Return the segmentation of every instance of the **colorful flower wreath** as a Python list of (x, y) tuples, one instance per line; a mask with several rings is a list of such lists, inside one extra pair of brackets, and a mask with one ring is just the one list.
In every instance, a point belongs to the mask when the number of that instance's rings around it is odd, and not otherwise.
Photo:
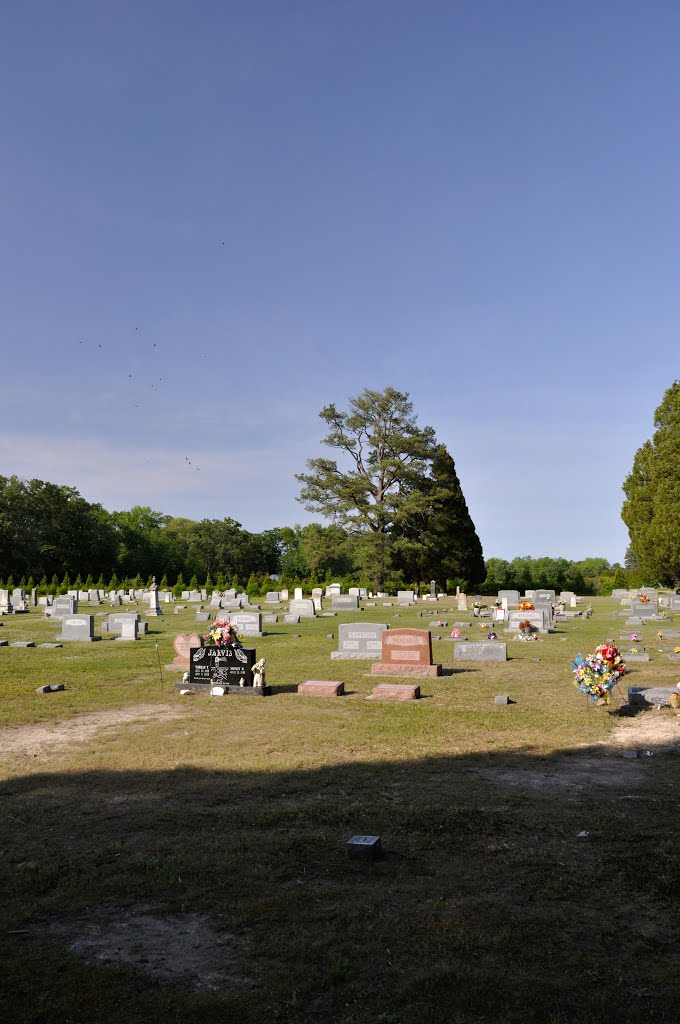
[(228, 619), (218, 618), (212, 624), (208, 632), (202, 636), (206, 646), (224, 647), (231, 646), (241, 647), (240, 638), (237, 625)]
[(602, 705), (609, 704), (611, 697), (611, 691), (614, 685), (625, 673), (625, 664), (617, 647), (612, 644), (600, 644), (593, 653), (584, 657), (578, 653), (572, 665), (572, 670), (575, 676), (574, 683), (578, 690), (586, 695), (595, 702)]

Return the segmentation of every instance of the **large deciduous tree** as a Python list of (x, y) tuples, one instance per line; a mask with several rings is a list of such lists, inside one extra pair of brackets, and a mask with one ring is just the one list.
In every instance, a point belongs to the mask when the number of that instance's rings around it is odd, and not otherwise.
[(356, 558), (363, 571), (372, 578), (376, 587), (380, 587), (388, 571), (390, 534), (403, 522), (422, 511), (425, 500), (422, 483), (434, 453), (435, 441), (433, 428), (418, 426), (408, 395), (387, 387), (383, 392), (366, 389), (357, 397), (350, 399), (348, 412), (339, 411), (334, 404), (326, 406), (318, 415), (331, 428), (322, 442), (344, 455), (345, 466), (341, 468), (335, 460), (324, 458), (307, 460), (308, 472), (296, 476), (303, 485), (299, 499), (309, 511), (319, 512), (358, 538)]
[(632, 551), (642, 574), (650, 582), (673, 586), (680, 578), (680, 381), (676, 381), (666, 392), (654, 418), (655, 432), (651, 441), (646, 441), (636, 453), (631, 471), (622, 486), (626, 496), (621, 513), (629, 532)]

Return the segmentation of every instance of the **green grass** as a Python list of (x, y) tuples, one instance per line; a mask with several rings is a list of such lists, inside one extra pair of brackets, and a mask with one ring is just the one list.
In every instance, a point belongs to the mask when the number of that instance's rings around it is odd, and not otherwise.
[[(601, 599), (590, 622), (568, 623), (536, 644), (509, 643), (508, 664), (456, 663), (455, 673), (420, 683), (425, 699), (407, 704), (373, 704), (368, 662), (330, 661), (338, 642), (325, 637), (352, 614), (290, 626), (272, 625), (273, 635), (254, 641), (275, 691), (272, 697), (182, 698), (172, 688), (178, 674), (159, 673), (155, 640), (163, 666), (173, 659), (172, 635), (196, 629), (192, 610), (149, 623), (152, 635), (132, 645), (105, 640), (52, 651), (0, 648), (0, 683), (5, 726), (51, 725), (84, 713), (158, 703), (159, 715), (86, 735), (84, 741), (2, 755), (1, 872), (6, 921), (0, 932), (4, 1017), (13, 1022), (260, 1022), (533, 1022), (676, 1021), (680, 979), (675, 903), (680, 877), (677, 800), (680, 777), (676, 748), (628, 762), (606, 744), (618, 718), (584, 701), (571, 684), (570, 660), (626, 630), (611, 618), (615, 603)], [(195, 914), (222, 939), (215, 960), (231, 965), (214, 989), (198, 987), (179, 971), (169, 980), (144, 970), (145, 939), (134, 940), (143, 966), (93, 960), (71, 948), (89, 922), (102, 930), (142, 914), (180, 922)], [(635, 665), (623, 684), (676, 683), (680, 669), (646, 643), (654, 661)], [(374, 865), (347, 861), (343, 844), (355, 833), (381, 834), (387, 855)], [(398, 626), (428, 626), (429, 619), (465, 617), (442, 607), (420, 620), (414, 610), (370, 608), (361, 617)], [(35, 613), (3, 620), (2, 639), (48, 639), (53, 630)], [(306, 678), (343, 679), (349, 695), (336, 700), (297, 697), (293, 687)], [(451, 643), (433, 642), (435, 660), (453, 669)], [(46, 682), (64, 682), (66, 691), (38, 697), (34, 688)], [(510, 693), (515, 705), (495, 707), (494, 694)]]

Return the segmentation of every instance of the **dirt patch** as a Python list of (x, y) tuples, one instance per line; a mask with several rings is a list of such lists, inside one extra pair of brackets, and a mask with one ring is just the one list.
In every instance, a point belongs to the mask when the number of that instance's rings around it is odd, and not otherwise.
[(680, 715), (668, 710), (661, 711), (650, 710), (642, 712), (630, 719), (623, 719), (617, 726), (610, 738), (609, 745), (615, 747), (625, 747), (629, 748), (644, 747), (660, 750), (670, 750), (680, 748)]
[(130, 707), (96, 712), (80, 715), (73, 719), (46, 724), (38, 724), (0, 729), (0, 757), (19, 754), (29, 756), (38, 755), (54, 748), (89, 741), (96, 733), (109, 729), (115, 729), (137, 722), (178, 719), (183, 717), (183, 712), (174, 705), (141, 704)]
[(642, 777), (639, 771), (640, 759), (620, 761), (624, 750), (637, 751), (642, 759), (649, 753), (680, 750), (680, 715), (670, 711), (645, 711), (629, 719), (622, 719), (608, 739), (599, 745), (599, 752), (588, 745), (588, 755), (575, 753), (558, 757), (540, 767), (514, 766), (477, 769), (475, 774), (489, 781), (536, 791), (542, 789), (580, 792), (592, 787), (594, 779), (600, 788), (626, 790), (640, 784)]
[(105, 917), (99, 912), (84, 918), (75, 918), (51, 923), (46, 930), (49, 935), (65, 940), (70, 949), (88, 962), (129, 966), (159, 979), (187, 981), (196, 988), (214, 990), (229, 985), (249, 985), (251, 980), (243, 973), (248, 960), (245, 948), (245, 941), (231, 933), (214, 929), (207, 918), (197, 913), (162, 914), (146, 904), (120, 910), (115, 918)]

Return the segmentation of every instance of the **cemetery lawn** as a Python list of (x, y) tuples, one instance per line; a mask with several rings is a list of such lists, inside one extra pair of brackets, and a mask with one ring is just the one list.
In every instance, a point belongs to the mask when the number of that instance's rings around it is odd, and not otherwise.
[[(677, 1020), (680, 1001), (679, 925), (676, 904), (680, 881), (680, 716), (669, 709), (626, 716), (589, 704), (572, 686), (571, 659), (627, 631), (615, 601), (595, 598), (593, 619), (569, 621), (537, 643), (508, 643), (508, 663), (453, 662), (453, 643), (433, 640), (434, 659), (452, 674), (419, 680), (424, 700), (400, 703), (371, 702), (370, 661), (330, 661), (340, 622), (366, 620), (422, 628), (439, 617), (450, 624), (430, 630), (444, 638), (458, 618), (472, 622), (463, 635), (485, 637), (473, 618), (441, 603), (418, 619), (416, 609), (377, 608), (291, 625), (271, 624), (271, 635), (251, 642), (266, 660), (272, 697), (181, 698), (173, 688), (180, 674), (158, 670), (172, 661), (174, 633), (201, 630), (190, 610), (149, 622), (150, 634), (136, 642), (73, 643), (59, 650), (0, 648), (0, 867), (4, 909), (0, 937), (0, 1007), (10, 1024), (138, 1024), (161, 1021), (195, 1024), (282, 1022), (309, 1024), (548, 1024)], [(680, 668), (657, 649), (656, 624), (639, 628), (652, 661), (633, 665), (621, 685), (676, 684)], [(1, 619), (0, 639), (46, 641), (57, 631), (36, 612)], [(374, 864), (346, 859), (345, 842), (355, 834), (381, 835), (385, 856)], [(344, 680), (347, 696), (333, 699), (297, 696), (294, 688), (305, 679)], [(36, 696), (36, 686), (64, 682), (65, 692)], [(495, 694), (509, 694), (515, 704), (495, 706)]]

